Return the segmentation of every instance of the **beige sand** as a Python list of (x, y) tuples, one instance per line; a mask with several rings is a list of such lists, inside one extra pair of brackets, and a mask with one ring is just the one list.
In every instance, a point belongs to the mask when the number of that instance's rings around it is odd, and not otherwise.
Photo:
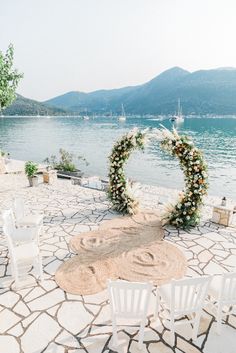
[(71, 248), (77, 255), (62, 264), (57, 271), (55, 277), (56, 281), (61, 288), (70, 293), (83, 295), (96, 293), (106, 288), (107, 279), (111, 279), (120, 278), (132, 281), (151, 281), (156, 285), (167, 283), (173, 278), (181, 278), (184, 274), (186, 270), (186, 261), (184, 256), (180, 250), (167, 242), (162, 240), (164, 235), (164, 231), (157, 213), (152, 211), (144, 211), (134, 216), (118, 218), (103, 223), (97, 231), (86, 232), (72, 238), (70, 245)]

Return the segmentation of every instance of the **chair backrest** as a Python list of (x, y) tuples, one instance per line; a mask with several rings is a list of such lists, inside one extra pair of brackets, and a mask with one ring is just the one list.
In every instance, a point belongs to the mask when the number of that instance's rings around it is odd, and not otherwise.
[(24, 202), (22, 198), (15, 198), (14, 201), (14, 213), (16, 220), (16, 221), (20, 221), (25, 215), (24, 204)]
[(175, 313), (175, 314), (179, 314), (189, 312), (193, 312), (197, 311), (202, 308), (205, 299), (207, 295), (208, 288), (211, 280), (211, 276), (205, 276), (201, 277), (179, 280), (172, 280), (171, 285), (171, 311)]
[(12, 209), (3, 211), (2, 215), (3, 223), (3, 228), (4, 234), (8, 237), (12, 237), (12, 235), (15, 229), (16, 229), (14, 219)]
[(147, 315), (148, 306), (153, 285), (150, 283), (144, 283), (128, 282), (120, 280), (115, 281), (108, 281), (108, 286), (109, 296), (112, 313), (113, 315), (121, 317), (138, 318), (142, 318)]
[(221, 288), (219, 288), (219, 299), (222, 303), (223, 305), (226, 304), (236, 304), (236, 272), (231, 272), (233, 273), (226, 273), (222, 274), (222, 277)]
[(15, 225), (14, 218), (12, 210), (5, 210), (7, 211), (3, 211), (2, 215), (3, 223), (3, 231), (7, 238), (7, 239), (9, 250), (12, 256), (12, 253), (14, 249), (12, 235), (13, 237), (13, 233), (16, 228)]

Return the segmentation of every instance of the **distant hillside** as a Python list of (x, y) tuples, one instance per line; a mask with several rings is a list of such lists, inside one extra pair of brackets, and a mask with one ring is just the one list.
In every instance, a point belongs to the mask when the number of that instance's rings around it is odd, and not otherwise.
[(37, 101), (25, 98), (21, 95), (17, 95), (17, 99), (13, 102), (11, 106), (10, 106), (2, 112), (5, 115), (48, 115), (48, 114), (52, 115), (65, 114), (65, 110), (60, 108), (54, 107), (49, 107), (46, 105)]
[(184, 114), (194, 113), (199, 114), (236, 114), (236, 69), (232, 68), (223, 68), (211, 70), (202, 70), (191, 73), (178, 67), (175, 67), (164, 72), (145, 84), (136, 86), (110, 90), (100, 90), (89, 93), (77, 92), (69, 92), (63, 95), (47, 100), (44, 104), (50, 107), (55, 107), (76, 112), (84, 112), (86, 108), (90, 112), (102, 113), (110, 111), (116, 113), (120, 113), (122, 102), (127, 113), (134, 114), (170, 114), (175, 112), (178, 98), (180, 98)]

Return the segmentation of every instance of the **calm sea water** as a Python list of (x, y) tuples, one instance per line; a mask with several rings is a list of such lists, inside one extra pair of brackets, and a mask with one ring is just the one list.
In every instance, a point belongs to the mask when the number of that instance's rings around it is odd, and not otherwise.
[[(172, 124), (169, 120), (161, 121), (156, 119), (138, 118), (127, 118), (126, 122), (118, 122), (116, 118), (97, 118), (86, 121), (79, 118), (51, 117), (53, 118), (0, 118), (0, 148), (10, 152), (12, 158), (24, 160), (33, 160), (41, 163), (46, 157), (57, 153), (60, 147), (79, 155), (84, 155), (90, 164), (87, 168), (79, 162), (78, 166), (90, 175), (106, 176), (108, 168), (107, 158), (115, 141), (126, 132), (135, 127), (144, 128), (149, 127), (158, 128), (162, 124), (171, 129)], [(229, 197), (236, 199), (236, 118), (186, 118), (183, 124), (177, 126), (178, 131), (192, 136), (196, 145), (203, 150), (208, 164), (210, 179), (210, 194)], [(170, 157), (160, 149), (158, 143), (156, 142), (147, 146), (144, 153), (138, 152), (133, 154), (127, 166), (127, 176), (144, 183), (167, 187), (178, 188), (183, 188), (183, 177), (178, 165), (178, 161)]]

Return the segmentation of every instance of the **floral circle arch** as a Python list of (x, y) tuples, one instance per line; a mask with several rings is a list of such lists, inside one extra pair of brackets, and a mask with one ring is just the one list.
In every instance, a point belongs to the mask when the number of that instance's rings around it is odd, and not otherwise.
[(139, 203), (132, 194), (127, 180), (125, 176), (124, 167), (132, 152), (137, 149), (143, 150), (145, 145), (146, 138), (157, 138), (160, 142), (161, 148), (166, 151), (171, 155), (178, 158), (180, 167), (184, 174), (185, 188), (181, 194), (177, 203), (171, 207), (165, 217), (165, 222), (179, 228), (187, 228), (198, 225), (200, 218), (200, 209), (203, 203), (203, 196), (206, 195), (208, 187), (208, 181), (207, 166), (203, 154), (199, 149), (195, 147), (191, 138), (184, 135), (179, 135), (175, 129), (171, 131), (163, 127), (162, 129), (157, 129), (153, 132), (149, 134), (147, 130), (143, 131), (135, 129), (126, 134), (114, 144), (111, 155), (109, 157), (110, 166), (109, 169), (109, 184), (108, 195), (113, 205), (114, 209), (125, 214), (135, 214), (138, 210)]
[(113, 205), (114, 209), (125, 214), (135, 214), (138, 210), (139, 203), (131, 193), (130, 191), (129, 184), (126, 178), (124, 170), (124, 166), (128, 160), (132, 152), (137, 149), (143, 150), (145, 145), (145, 132), (135, 129), (124, 135), (120, 140), (119, 140), (114, 144), (111, 155), (109, 157), (110, 164), (109, 173), (109, 184), (108, 195)]

